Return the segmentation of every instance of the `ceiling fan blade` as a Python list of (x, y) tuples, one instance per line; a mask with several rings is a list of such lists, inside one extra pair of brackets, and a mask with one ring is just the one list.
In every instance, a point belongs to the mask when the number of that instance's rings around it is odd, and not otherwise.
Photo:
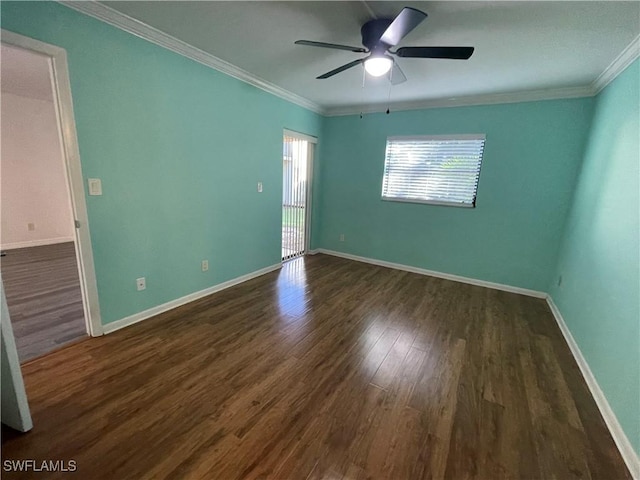
[(474, 51), (474, 47), (401, 47), (396, 52), (392, 52), (400, 57), (413, 58), (432, 58), (465, 60), (470, 58)]
[(300, 45), (312, 46), (319, 47), (335, 49), (350, 51), (357, 53), (367, 53), (368, 51), (361, 47), (355, 47), (337, 44), (328, 43), (305, 40), (298, 40), (293, 43)]
[(322, 75), (317, 77), (317, 79), (325, 79), (335, 75), (355, 66), (356, 66), (364, 62), (364, 59), (360, 59), (356, 60), (341, 66)]
[(390, 80), (392, 85), (397, 85), (403, 83), (407, 81), (407, 79), (404, 73), (397, 62), (393, 61), (393, 66), (390, 73)]
[(388, 45), (393, 46), (397, 45), (402, 39), (418, 25), (427, 18), (427, 14), (419, 10), (409, 7), (405, 7), (396, 17), (382, 35), (380, 41)]

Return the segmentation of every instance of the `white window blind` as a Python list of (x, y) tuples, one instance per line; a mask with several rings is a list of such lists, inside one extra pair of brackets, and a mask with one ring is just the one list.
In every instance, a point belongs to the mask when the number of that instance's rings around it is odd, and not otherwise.
[(485, 135), (457, 135), (446, 136), (388, 137), (387, 142), (382, 192), (382, 199), (386, 200), (471, 207), (475, 206), (477, 188), (485, 141)]

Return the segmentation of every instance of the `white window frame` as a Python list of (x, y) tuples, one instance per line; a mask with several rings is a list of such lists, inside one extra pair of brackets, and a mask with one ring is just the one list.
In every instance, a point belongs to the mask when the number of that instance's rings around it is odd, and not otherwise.
[(484, 148), (480, 161), (478, 173), (478, 181), (476, 185), (474, 200), (472, 204), (445, 201), (420, 199), (416, 198), (388, 197), (384, 195), (385, 178), (387, 170), (387, 155), (389, 142), (398, 141), (424, 141), (473, 140), (481, 140), (486, 142), (486, 134), (454, 134), (450, 135), (425, 135), (403, 136), (391, 136), (387, 138), (381, 189), (381, 200), (388, 201), (406, 203), (415, 203), (455, 207), (468, 208), (475, 208), (479, 183), (480, 172), (484, 158)]

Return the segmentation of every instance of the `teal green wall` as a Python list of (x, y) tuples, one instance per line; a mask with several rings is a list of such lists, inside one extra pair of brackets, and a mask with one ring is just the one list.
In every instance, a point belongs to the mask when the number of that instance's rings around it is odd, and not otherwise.
[[(103, 324), (111, 322), (199, 290), (279, 262), (281, 239), (282, 143), (283, 127), (318, 136), (322, 119), (318, 115), (202, 65), (56, 3), (44, 2), (1, 2), (2, 28), (65, 48), (67, 52), (83, 176), (102, 178), (103, 194), (100, 198), (86, 196)], [(136, 292), (135, 279), (144, 275), (147, 279), (147, 291)], [(200, 272), (201, 259), (210, 259), (210, 272)], [(264, 182), (264, 193), (257, 194), (256, 182)]]
[[(551, 293), (636, 451), (640, 451), (640, 341), (639, 216), (638, 61), (596, 98), (438, 109), (322, 119), (318, 115), (56, 3), (42, 2), (1, 2), (2, 27), (67, 49), (83, 175), (102, 179), (104, 195), (87, 199), (103, 323), (107, 323), (279, 262), (280, 252), (282, 128), (286, 128), (321, 137), (316, 157), (312, 248), (323, 248)], [(380, 201), (385, 141), (389, 135), (484, 133), (488, 136), (475, 210)], [(145, 275), (148, 290), (136, 292), (134, 279)], [(200, 260), (210, 259), (210, 272), (200, 272)], [(256, 193), (256, 182), (264, 182), (264, 194)]]
[[(357, 116), (332, 117), (325, 120), (323, 135), (322, 180), (319, 247), (367, 257), (546, 292), (555, 265), (561, 236), (591, 119), (593, 99), (578, 99), (398, 112)], [(486, 144), (475, 209), (381, 201), (381, 193), (386, 137), (394, 135), (432, 135), (458, 133), (486, 133)], [(345, 242), (339, 242), (340, 232), (345, 234)]]
[[(640, 61), (636, 61), (597, 96), (593, 121), (555, 275), (550, 286), (550, 292), (614, 412), (636, 451), (640, 455), (640, 237), (639, 233), (640, 203), (640, 93)], [(557, 285), (560, 274), (562, 278), (561, 286)]]

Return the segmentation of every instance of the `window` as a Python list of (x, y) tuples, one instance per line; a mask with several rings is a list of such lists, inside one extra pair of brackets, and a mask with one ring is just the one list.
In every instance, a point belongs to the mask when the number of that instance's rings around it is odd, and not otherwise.
[(485, 135), (457, 135), (445, 136), (388, 137), (387, 142), (382, 192), (382, 199), (394, 201), (437, 204), (467, 207), (475, 207), (476, 194), (485, 141)]

